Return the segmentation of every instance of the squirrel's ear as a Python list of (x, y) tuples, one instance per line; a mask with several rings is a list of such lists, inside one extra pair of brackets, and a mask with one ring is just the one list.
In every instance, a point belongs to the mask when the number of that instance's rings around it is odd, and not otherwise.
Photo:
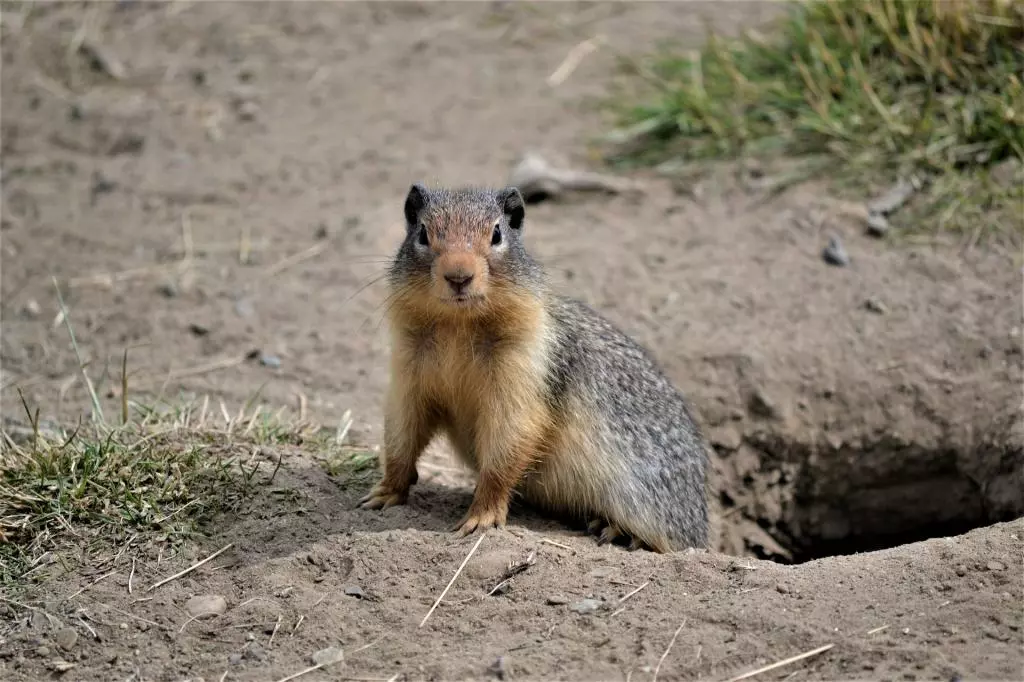
[(411, 186), (405, 201), (404, 208), (404, 214), (407, 224), (411, 226), (417, 224), (419, 220), (419, 215), (427, 203), (428, 191), (421, 183), (416, 183)]
[(501, 191), (499, 198), (504, 214), (508, 217), (510, 227), (515, 230), (521, 230), (525, 216), (525, 207), (522, 195), (518, 188), (514, 187), (507, 187)]

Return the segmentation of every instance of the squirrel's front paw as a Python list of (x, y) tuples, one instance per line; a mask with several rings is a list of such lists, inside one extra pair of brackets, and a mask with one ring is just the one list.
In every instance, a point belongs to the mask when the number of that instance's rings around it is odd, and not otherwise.
[(485, 530), (495, 527), (504, 527), (506, 520), (507, 510), (497, 509), (475, 510), (471, 508), (467, 514), (460, 523), (450, 530), (464, 537), (473, 533), (478, 529)]
[(408, 489), (402, 490), (397, 490), (380, 482), (365, 496), (359, 501), (358, 506), (364, 509), (378, 510), (387, 508), (392, 506), (403, 505), (407, 502), (408, 496)]

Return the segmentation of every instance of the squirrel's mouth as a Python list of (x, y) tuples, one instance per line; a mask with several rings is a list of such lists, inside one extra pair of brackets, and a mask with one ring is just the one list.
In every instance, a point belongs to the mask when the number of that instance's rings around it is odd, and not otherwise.
[(482, 302), (484, 297), (478, 294), (464, 293), (453, 294), (442, 299), (446, 303), (451, 306), (461, 308), (472, 307)]

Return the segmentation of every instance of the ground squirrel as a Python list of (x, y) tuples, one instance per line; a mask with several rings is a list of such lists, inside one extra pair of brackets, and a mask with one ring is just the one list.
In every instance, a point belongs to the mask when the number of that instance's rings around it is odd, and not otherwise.
[(511, 497), (516, 493), (532, 505), (586, 520), (601, 544), (614, 541), (662, 552), (707, 545), (706, 446), (684, 399), (643, 348), (585, 304), (552, 293), (540, 265), (526, 252), (522, 239), (526, 209), (519, 189), (429, 189), (417, 183), (411, 187), (404, 204), (406, 235), (389, 270), (388, 316), (392, 335), (391, 378), (386, 404), (382, 479), (358, 504), (375, 510), (406, 502), (411, 485), (417, 481), (416, 461), (436, 433), (446, 433), (459, 457), (478, 474), (477, 486), (467, 514), (453, 530), (470, 535), (474, 530), (504, 525)]

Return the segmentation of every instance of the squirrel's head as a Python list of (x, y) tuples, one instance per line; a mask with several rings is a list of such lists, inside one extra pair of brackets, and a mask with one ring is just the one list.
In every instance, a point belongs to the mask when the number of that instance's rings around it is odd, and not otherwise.
[(436, 315), (472, 315), (499, 308), (512, 297), (523, 298), (523, 285), (536, 277), (537, 266), (524, 250), (521, 239), (525, 215), (524, 200), (519, 190), (512, 187), (501, 189), (428, 189), (419, 183), (409, 189), (404, 206), (406, 234), (392, 267), (391, 280), (397, 295)]

